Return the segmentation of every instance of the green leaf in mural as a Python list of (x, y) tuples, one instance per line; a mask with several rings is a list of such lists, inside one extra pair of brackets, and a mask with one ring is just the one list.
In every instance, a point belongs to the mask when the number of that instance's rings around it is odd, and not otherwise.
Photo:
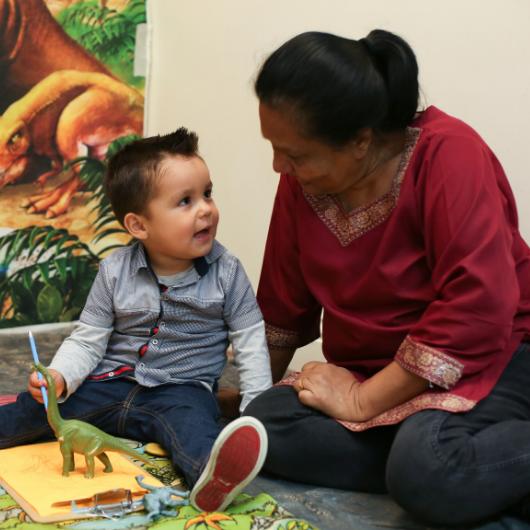
[[(95, 253), (75, 235), (71, 234), (67, 229), (48, 226), (33, 226), (16, 230), (0, 238), (0, 328), (56, 321), (67, 321), (78, 317), (83, 307), (97, 271), (100, 259), (113, 249), (124, 245), (119, 243), (110, 243)], [(92, 192), (91, 202), (98, 215), (92, 225), (95, 231), (94, 242), (100, 242), (111, 236), (127, 233), (118, 225), (103, 189), (103, 176), (109, 157), (126, 144), (138, 138), (135, 134), (116, 139), (111, 143), (104, 162), (85, 157), (71, 161), (79, 167), (79, 175), (87, 190)]]
[(11, 284), (9, 287), (10, 294), (13, 301), (13, 305), (17, 314), (24, 314), (30, 317), (35, 315), (35, 300), (32, 291), (21, 282)]
[(37, 312), (40, 322), (56, 322), (63, 309), (63, 301), (61, 293), (57, 288), (51, 285), (46, 285), (39, 293), (37, 297)]
[(46, 283), (50, 282), (49, 281), (49, 264), (46, 262), (42, 263), (37, 263), (37, 266), (39, 270), (41, 276), (45, 282)]
[(57, 16), (57, 21), (69, 35), (103, 63), (116, 75), (123, 80), (138, 87), (143, 87), (143, 78), (135, 77), (133, 71), (133, 66), (137, 25), (146, 22), (145, 0), (130, 0), (123, 10), (112, 9), (97, 0), (85, 0), (64, 8)]

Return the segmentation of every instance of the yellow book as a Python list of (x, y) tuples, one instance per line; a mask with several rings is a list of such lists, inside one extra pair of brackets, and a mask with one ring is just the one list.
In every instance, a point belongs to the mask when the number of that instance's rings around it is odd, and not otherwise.
[[(92, 480), (84, 477), (86, 466), (84, 456), (80, 454), (75, 454), (75, 470), (67, 477), (62, 476), (62, 458), (58, 441), (44, 443), (26, 445), (0, 450), (0, 484), (33, 520), (39, 522), (49, 522), (90, 517), (88, 513), (73, 513), (68, 502), (65, 506), (52, 506), (56, 503), (78, 499), (88, 499), (99, 493), (116, 489), (130, 490), (134, 500), (141, 499), (142, 489), (135, 480), (135, 476), (142, 475), (145, 483), (157, 487), (163, 487), (162, 483), (120, 453), (108, 452), (114, 471), (110, 473), (103, 473), (103, 464), (96, 458), (95, 476)], [(81, 503), (78, 508), (85, 508), (87, 504)]]

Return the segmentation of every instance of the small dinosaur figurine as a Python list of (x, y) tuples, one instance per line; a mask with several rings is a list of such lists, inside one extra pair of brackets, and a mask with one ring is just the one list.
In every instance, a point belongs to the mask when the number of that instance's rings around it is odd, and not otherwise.
[(60, 448), (63, 458), (63, 476), (69, 476), (70, 471), (75, 469), (74, 453), (84, 454), (86, 462), (85, 478), (94, 478), (95, 456), (105, 465), (104, 472), (112, 472), (112, 466), (110, 460), (105, 451), (112, 451), (126, 454), (151, 465), (154, 465), (149, 459), (131, 448), (121, 440), (106, 433), (91, 424), (78, 420), (66, 420), (61, 417), (57, 403), (55, 383), (48, 371), (41, 363), (34, 364), (34, 369), (41, 373), (47, 382), (48, 392), (48, 405), (47, 414), (48, 422), (55, 434), (60, 444)]
[[(159, 518), (163, 516), (175, 516), (175, 507), (189, 505), (189, 492), (176, 489), (169, 486), (163, 487), (154, 487), (143, 482), (143, 477), (140, 475), (135, 477), (139, 486), (149, 491), (143, 498), (143, 503), (144, 507), (147, 512), (147, 516), (150, 520)], [(179, 499), (174, 499), (171, 497), (179, 497)]]

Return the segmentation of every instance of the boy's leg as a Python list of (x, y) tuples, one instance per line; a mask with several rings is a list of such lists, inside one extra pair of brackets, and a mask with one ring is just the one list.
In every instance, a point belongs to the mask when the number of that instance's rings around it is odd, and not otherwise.
[(218, 511), (224, 509), (241, 490), (260, 470), (266, 451), (266, 437), (263, 427), (253, 418), (241, 418), (230, 424), (220, 433), (219, 422), (219, 409), (215, 396), (205, 387), (187, 384), (179, 384), (141, 389), (130, 403), (127, 417), (123, 425), (127, 436), (146, 441), (156, 441), (170, 453), (173, 464), (182, 471), (188, 484), (192, 488), (191, 501), (196, 507), (204, 511)]
[(387, 479), (390, 493), (405, 509), (431, 524), (458, 525), (470, 524), (500, 513), (530, 494), (530, 376), (530, 345), (526, 344), (520, 347), (491, 393), (469, 412), (456, 414), (440, 411), (423, 411), (408, 418), (399, 429), (388, 460)]
[(266, 428), (269, 442), (269, 450), (264, 466), (264, 470), (288, 480), (328, 487), (378, 493), (386, 491), (385, 480), (385, 470), (386, 460), (397, 428), (393, 426), (376, 428), (361, 432), (351, 432), (333, 419), (300, 403), (296, 393), (291, 386), (277, 386), (268, 390), (253, 400), (245, 410), (245, 414), (258, 418)]
[(35, 401), (28, 392), (22, 392), (17, 397), (16, 402), (0, 406), (0, 449), (31, 443), (40, 440), (53, 439), (54, 435), (48, 423), (45, 411), (44, 406)]
[(218, 423), (219, 417), (218, 405), (212, 393), (206, 387), (190, 384), (169, 384), (151, 388), (140, 388), (127, 405), (127, 413), (119, 421), (120, 435), (147, 442), (156, 441), (169, 452), (172, 464), (183, 473), (187, 483), (190, 487), (197, 481), (220, 430)]
[(267, 452), (267, 435), (264, 427), (256, 418), (245, 416), (237, 419), (226, 426), (219, 435), (211, 451), (208, 461), (190, 494), (190, 502), (196, 507), (205, 512), (223, 511), (247, 485), (252, 481), (262, 468)]
[[(63, 403), (59, 404), (60, 415), (65, 419), (79, 419), (95, 425), (106, 432), (116, 435), (117, 416), (123, 407), (126, 397), (136, 386), (135, 382), (120, 379), (98, 383), (89, 381), (82, 384), (76, 392)], [(14, 403), (0, 407), (0, 449), (55, 438), (54, 434), (48, 423), (44, 406), (36, 402), (28, 392), (22, 392)]]

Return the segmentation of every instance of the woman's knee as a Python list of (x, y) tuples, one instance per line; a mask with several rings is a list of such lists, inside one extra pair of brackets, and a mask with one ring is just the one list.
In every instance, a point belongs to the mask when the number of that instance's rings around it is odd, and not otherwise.
[(300, 403), (296, 392), (289, 386), (278, 386), (265, 392), (250, 403), (244, 413), (256, 417), (264, 424), (269, 438), (268, 453), (264, 468), (268, 472), (295, 481), (329, 487), (381, 493), (385, 491), (384, 480), (384, 465), (395, 430), (385, 428), (385, 433), (353, 433), (334, 420), (311, 408)]
[(387, 463), (386, 474), (386, 482), (389, 493), (400, 506), (420, 520), (433, 524), (456, 525), (463, 524), (476, 520), (479, 516), (470, 505), (470, 496), (465, 494), (467, 481), (451, 460), (441, 453), (437, 444), (438, 432), (446, 414), (439, 411), (424, 411), (410, 418), (400, 427), (391, 449)]
[(280, 423), (285, 419), (292, 420), (298, 415), (297, 411), (303, 408), (298, 399), (296, 392), (289, 386), (275, 386), (264, 392), (251, 401), (244, 411), (244, 415), (252, 416), (260, 420), (265, 426)]
[(300, 457), (300, 444), (307, 435), (303, 419), (315, 414), (315, 411), (310, 410), (299, 402), (296, 392), (289, 386), (280, 386), (270, 388), (251, 402), (244, 411), (245, 415), (253, 416), (262, 422), (267, 432), (268, 440), (268, 452), (264, 467), (266, 471), (276, 474), (295, 473), (299, 466), (297, 462)]
[(404, 422), (397, 433), (388, 458), (386, 472), (386, 482), (388, 490), (393, 499), (406, 510), (416, 516), (431, 523), (446, 523), (439, 519), (439, 515), (444, 513), (445, 507), (443, 487), (442, 466), (433, 449), (432, 442), (433, 431), (436, 427), (433, 415), (421, 412)]

